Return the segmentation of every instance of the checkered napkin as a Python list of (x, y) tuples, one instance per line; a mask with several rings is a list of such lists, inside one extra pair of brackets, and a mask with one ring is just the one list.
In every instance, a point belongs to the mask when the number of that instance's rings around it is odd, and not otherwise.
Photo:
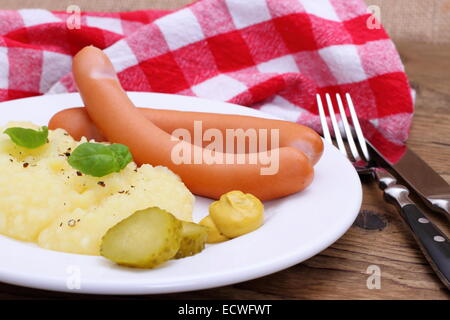
[(76, 88), (70, 70), (72, 56), (83, 47), (91, 44), (103, 49), (111, 59), (126, 90), (162, 92), (195, 96), (226, 101), (256, 108), (288, 120), (305, 124), (321, 132), (315, 97), (315, 93), (350, 93), (360, 116), (365, 133), (376, 146), (389, 152), (400, 152), (408, 134), (413, 111), (411, 92), (399, 55), (384, 29), (367, 27), (371, 16), (362, 0), (201, 0), (175, 11), (143, 11), (112, 13), (82, 12), (80, 29), (69, 29), (66, 22), (73, 21), (74, 14), (36, 9), (13, 11), (0, 11), (0, 101), (49, 93), (74, 92)]

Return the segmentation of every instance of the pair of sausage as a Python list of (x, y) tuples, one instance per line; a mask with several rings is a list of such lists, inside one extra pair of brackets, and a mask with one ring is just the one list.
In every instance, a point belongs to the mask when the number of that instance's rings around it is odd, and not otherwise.
[[(188, 188), (195, 194), (216, 199), (228, 191), (237, 190), (253, 194), (264, 201), (286, 196), (302, 190), (312, 182), (314, 173), (313, 166), (319, 159), (323, 150), (322, 140), (313, 130), (295, 123), (244, 116), (165, 110), (136, 108), (121, 87), (114, 69), (108, 57), (99, 49), (91, 46), (83, 48), (73, 59), (73, 75), (86, 108), (75, 108), (62, 111), (55, 115), (48, 124), (50, 129), (63, 128), (76, 139), (84, 136), (101, 141), (106, 140), (113, 143), (121, 143), (128, 146), (136, 163), (166, 166), (179, 175)], [(185, 141), (176, 140), (171, 134), (176, 129), (185, 128), (193, 135), (193, 121), (202, 121), (203, 130), (214, 128), (225, 134), (226, 129), (280, 129), (279, 147), (270, 151), (278, 154), (279, 167), (275, 174), (266, 175), (260, 174), (267, 165), (258, 160), (255, 164), (248, 161), (244, 164), (236, 163), (200, 163), (173, 163), (172, 150), (181, 143), (185, 143), (187, 148), (203, 152), (205, 145), (192, 145)], [(248, 160), (252, 155), (248, 153), (244, 156)]]
[[(212, 129), (218, 129), (223, 136), (226, 136), (226, 130), (239, 128), (244, 130), (253, 129), (257, 130), (264, 129), (269, 130), (278, 129), (280, 133), (279, 145), (293, 147), (305, 153), (314, 166), (320, 158), (323, 151), (323, 144), (316, 132), (309, 128), (293, 122), (260, 118), (249, 116), (182, 111), (146, 108), (138, 108), (141, 114), (161, 129), (170, 134), (181, 127), (188, 130), (191, 136), (195, 136), (194, 127), (194, 121), (201, 121), (203, 132)], [(86, 108), (82, 107), (76, 107), (63, 110), (55, 114), (51, 119), (48, 125), (50, 129), (63, 128), (75, 139), (80, 140), (84, 135), (88, 140), (93, 139), (98, 142), (109, 141), (101, 133), (90, 118)], [(206, 147), (210, 143), (207, 141), (203, 141), (202, 147)], [(249, 150), (248, 144), (249, 140), (246, 140), (245, 150)], [(270, 149), (270, 141), (268, 141), (268, 149)]]

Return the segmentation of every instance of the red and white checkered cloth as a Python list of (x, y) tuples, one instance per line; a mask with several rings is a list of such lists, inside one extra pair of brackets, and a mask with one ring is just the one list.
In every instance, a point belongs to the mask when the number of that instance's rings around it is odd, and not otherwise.
[(35, 9), (12, 11), (0, 11), (0, 101), (49, 93), (74, 92), (76, 88), (70, 73), (72, 56), (83, 47), (91, 44), (105, 50), (118, 72), (121, 83), (126, 90), (173, 93), (222, 100), (257, 108), (285, 119), (305, 124), (320, 131), (315, 93), (350, 93), (363, 122), (363, 129), (371, 141), (381, 149), (399, 152), (407, 138), (413, 111), (413, 104), (410, 87), (397, 51), (383, 28), (369, 29), (367, 23), (371, 16), (362, 0), (201, 0), (191, 5), (172, 12), (164, 11), (142, 11), (115, 13), (81, 12), (81, 29), (68, 29), (67, 22), (73, 14)]

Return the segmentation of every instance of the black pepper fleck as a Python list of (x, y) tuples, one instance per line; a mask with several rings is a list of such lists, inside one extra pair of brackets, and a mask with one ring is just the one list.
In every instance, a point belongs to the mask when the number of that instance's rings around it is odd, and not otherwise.
[(76, 172), (77, 176), (82, 176), (82, 173), (79, 171)]
[(107, 186), (106, 185), (103, 181), (99, 181), (97, 184), (103, 187)]
[(29, 165), (30, 164), (26, 162), (24, 163), (23, 164), (23, 168), (27, 168)]

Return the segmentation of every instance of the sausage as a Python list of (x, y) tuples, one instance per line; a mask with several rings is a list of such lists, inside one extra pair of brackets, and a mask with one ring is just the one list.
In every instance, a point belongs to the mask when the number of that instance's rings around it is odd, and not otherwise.
[[(201, 121), (203, 130), (205, 131), (211, 128), (218, 128), (225, 137), (226, 129), (235, 129), (240, 128), (244, 130), (251, 129), (266, 129), (270, 130), (274, 129), (278, 129), (280, 133), (280, 137), (279, 146), (289, 146), (303, 151), (314, 165), (319, 161), (323, 151), (323, 142), (319, 135), (313, 130), (307, 127), (293, 122), (260, 118), (249, 116), (182, 111), (153, 109), (151, 108), (139, 108), (140, 112), (157, 126), (166, 132), (170, 134), (179, 128), (186, 128), (193, 136), (194, 132), (194, 121)], [(48, 125), (50, 129), (63, 128), (73, 137), (78, 140), (84, 136), (89, 139), (94, 139), (97, 141), (105, 141), (105, 139), (92, 122), (84, 107), (77, 107), (63, 110), (55, 114), (51, 119)], [(202, 146), (204, 147), (209, 143), (205, 140)], [(248, 144), (244, 150), (249, 150)], [(272, 149), (269, 143), (268, 148)]]
[[(243, 165), (235, 162), (229, 163), (211, 163), (181, 162), (174, 161), (173, 150), (180, 148), (184, 150), (193, 150), (193, 154), (202, 154), (206, 150), (199, 146), (193, 145), (185, 141), (177, 140), (171, 135), (160, 128), (147, 118), (142, 116), (141, 112), (133, 104), (121, 86), (110, 60), (101, 50), (89, 45), (76, 54), (73, 60), (72, 70), (75, 80), (89, 116), (100, 131), (110, 142), (123, 144), (128, 146), (137, 164), (148, 164), (166, 166), (179, 176), (190, 190), (195, 194), (215, 199), (219, 198), (223, 194), (232, 190), (239, 190), (253, 194), (262, 200), (269, 200), (293, 194), (306, 188), (312, 181), (314, 174), (313, 168), (307, 156), (301, 151), (292, 147), (285, 147), (275, 148), (269, 151), (269, 155), (277, 155), (278, 170), (271, 174), (261, 174), (268, 166), (262, 162), (263, 155), (254, 153), (244, 154), (245, 161)], [(233, 158), (236, 154), (224, 154), (216, 151), (217, 158)], [(254, 163), (249, 160), (255, 156), (259, 160)]]
[(66, 130), (75, 140), (79, 141), (83, 137), (85, 137), (89, 140), (93, 139), (98, 142), (106, 141), (106, 138), (104, 137), (93, 123), (84, 107), (79, 107), (75, 108), (65, 109), (53, 115), (48, 124), (48, 129), (53, 130), (60, 128)]

